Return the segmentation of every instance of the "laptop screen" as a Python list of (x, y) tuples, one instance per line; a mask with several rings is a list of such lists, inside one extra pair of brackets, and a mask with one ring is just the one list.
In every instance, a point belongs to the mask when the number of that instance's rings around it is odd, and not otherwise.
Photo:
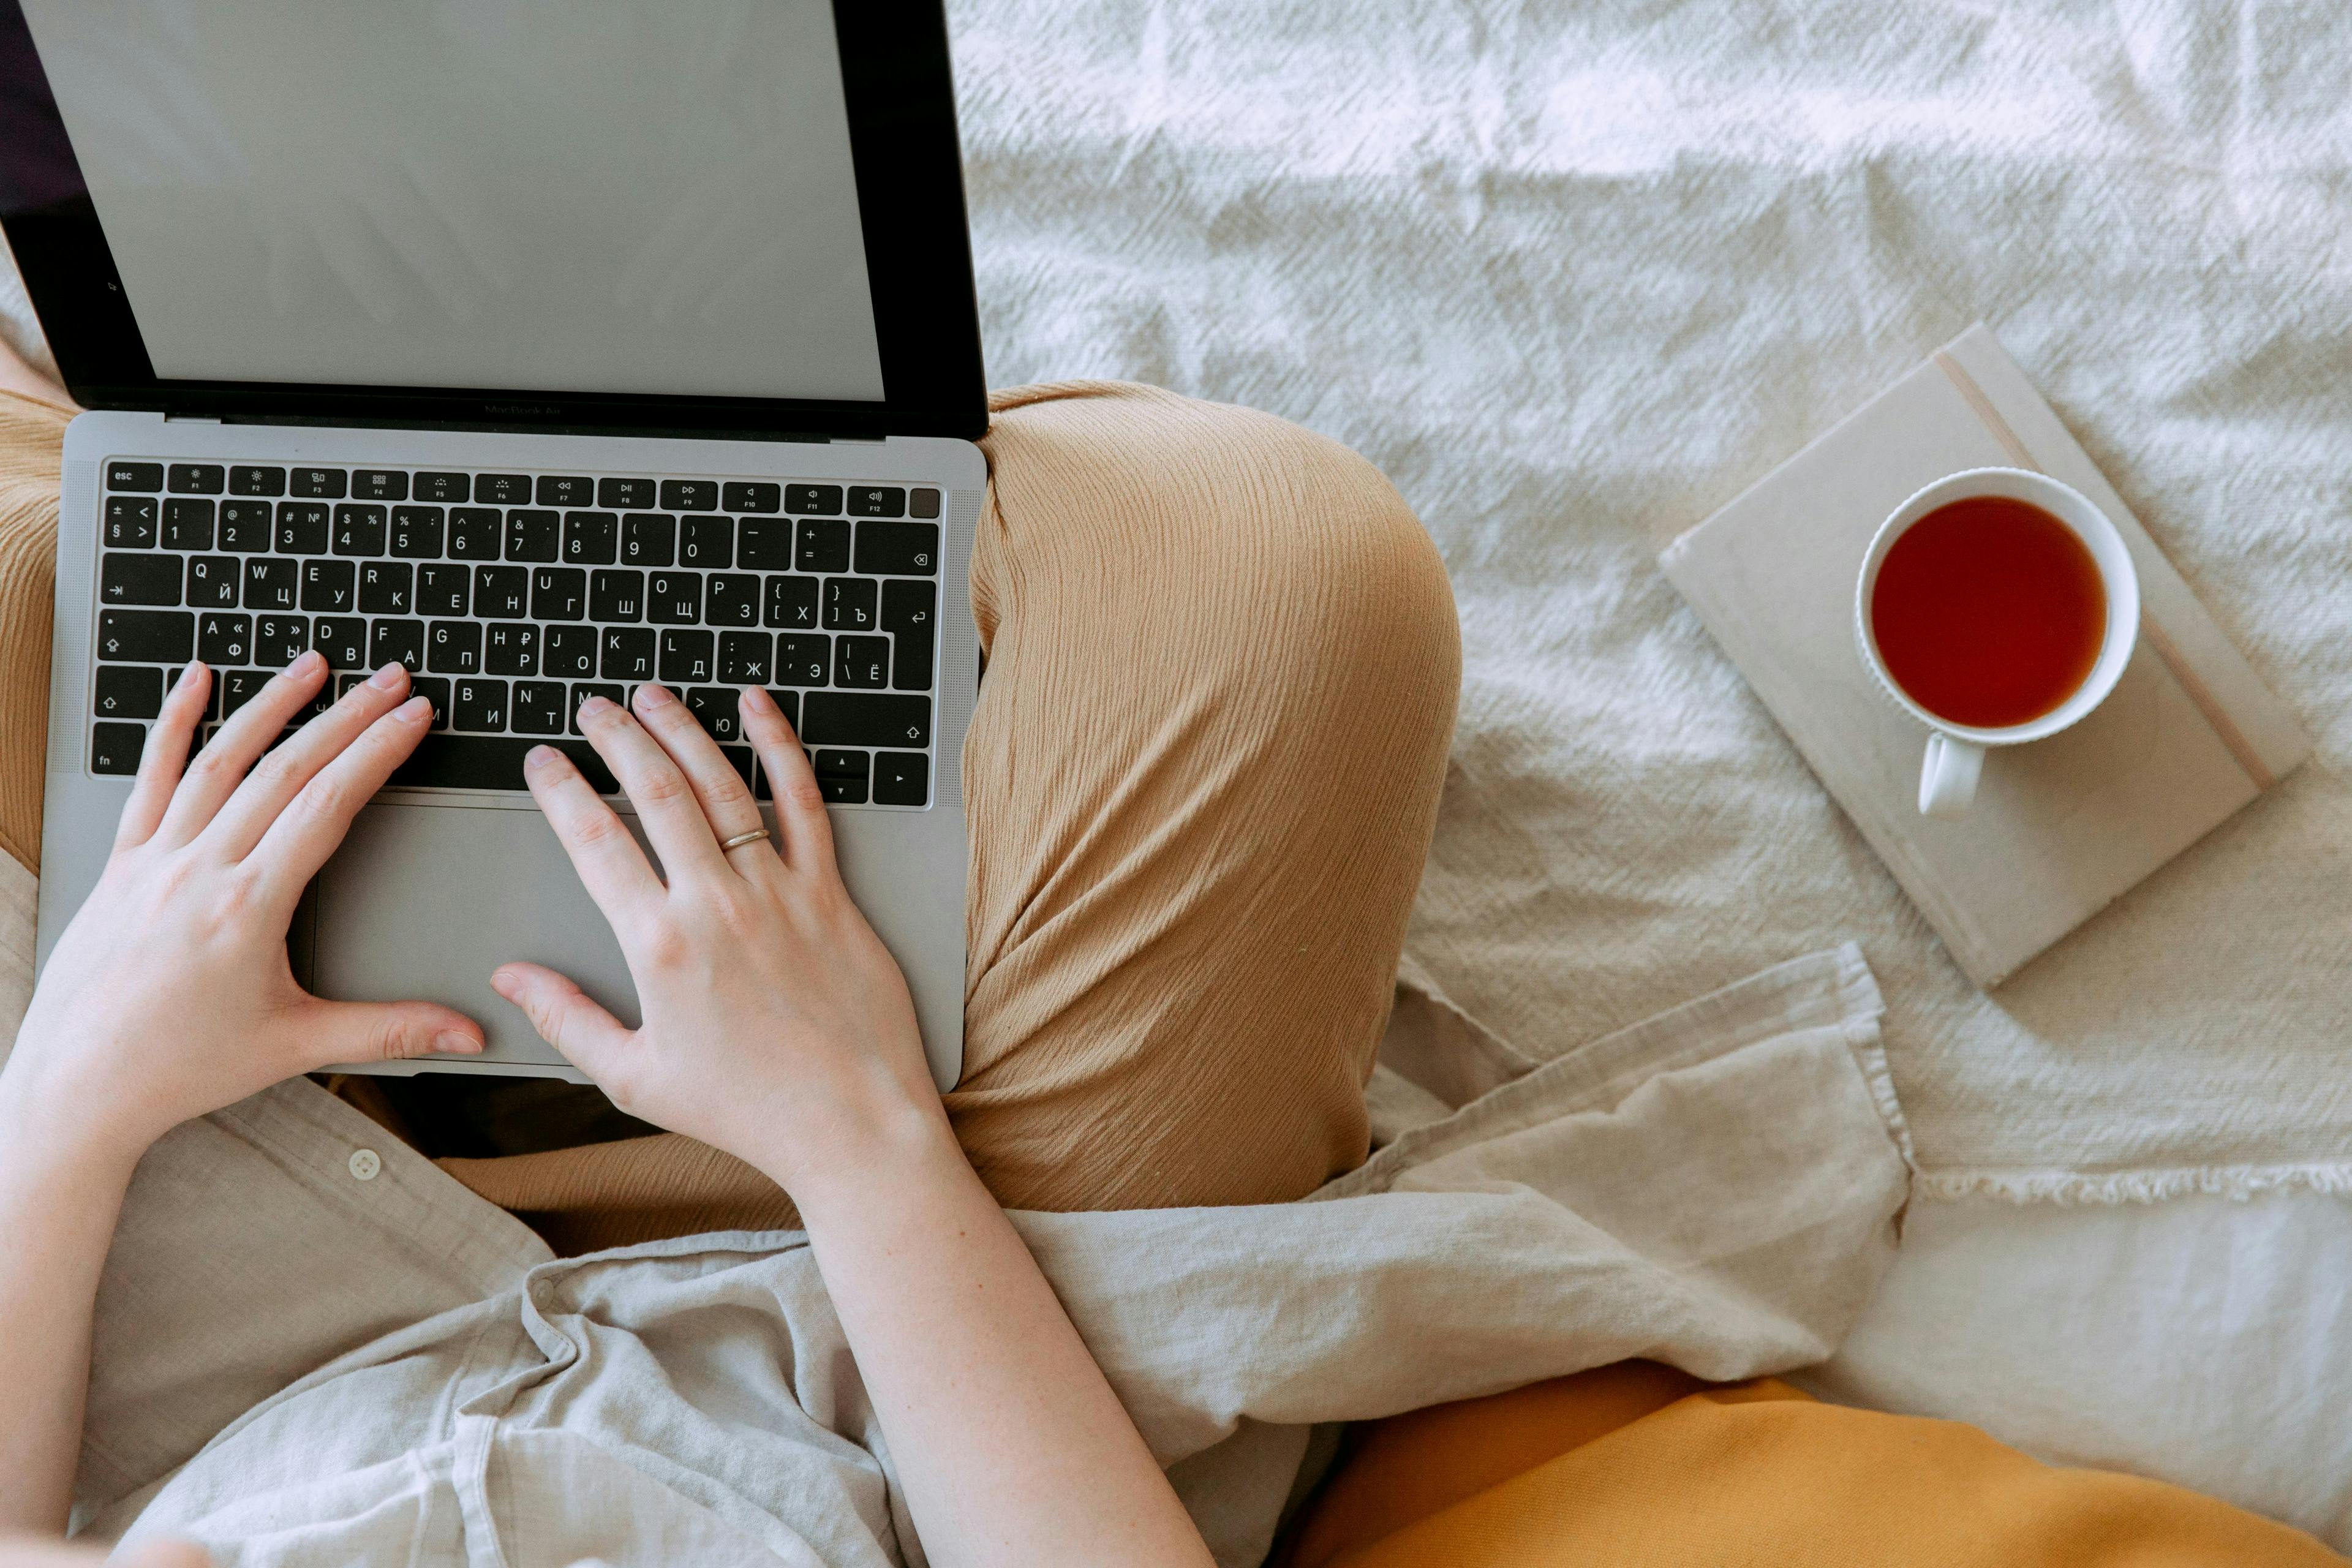
[[(815, 0), (21, 0), (60, 115), (156, 376), (170, 379), (866, 402), (884, 398), (883, 371), (833, 6)], [(16, 171), (20, 196), (40, 167)]]

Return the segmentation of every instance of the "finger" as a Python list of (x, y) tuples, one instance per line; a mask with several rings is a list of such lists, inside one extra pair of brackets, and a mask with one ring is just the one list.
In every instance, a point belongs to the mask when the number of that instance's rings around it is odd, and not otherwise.
[(316, 693), (328, 676), (327, 660), (314, 650), (305, 653), (232, 716), (192, 763), (156, 834), (173, 846), (186, 843), (207, 826), (251, 765)]
[[(289, 907), (343, 839), (359, 810), (369, 802), (431, 727), (432, 705), (421, 695), (377, 715), (356, 738), (300, 784), (291, 802), (265, 824), (266, 829), (245, 858), (261, 874), (263, 885)], [(377, 687), (374, 700), (380, 703), (389, 695)]]
[(563, 974), (533, 963), (513, 963), (500, 966), (490, 977), (494, 990), (522, 1010), (540, 1037), (592, 1078), (603, 1082), (634, 1034)]
[(119, 849), (143, 842), (156, 831), (184, 771), (195, 731), (206, 710), (212, 672), (199, 661), (184, 667), (149, 731), (132, 793), (126, 802), (114, 845)]
[(535, 747), (526, 759), (525, 780), (593, 900), (616, 930), (630, 922), (640, 910), (658, 904), (664, 890), (635, 838), (566, 755), (551, 747)]
[(336, 1002), (311, 998), (289, 1017), (289, 1026), (297, 1032), (297, 1055), (311, 1071), (335, 1065), (409, 1059), (434, 1054), (478, 1055), (485, 1044), (478, 1024), (453, 1009), (429, 1002), (374, 1003)]
[(583, 734), (613, 772), (635, 809), (670, 881), (686, 875), (714, 876), (726, 870), (715, 834), (682, 770), (624, 708), (599, 696), (583, 705), (579, 717)]
[(823, 796), (807, 757), (784, 714), (763, 689), (745, 688), (740, 702), (745, 730), (771, 784), (784, 860), (795, 868), (835, 871), (832, 830)]
[[(659, 684), (648, 683), (637, 688), (635, 700), (636, 715), (686, 775), (719, 842), (763, 826), (750, 787), (686, 704)], [(762, 842), (742, 847), (772, 858), (774, 853)]]
[(211, 1558), (201, 1546), (184, 1540), (157, 1540), (127, 1548), (110, 1561), (115, 1568), (209, 1568)]
[[(398, 663), (387, 663), (306, 724), (294, 737), (270, 751), (236, 788), (201, 836), (224, 860), (242, 859), (268, 833), (287, 806), (319, 773), (352, 746), (382, 717), (400, 707), (410, 685), (406, 670)], [(415, 736), (411, 735), (394, 765), (414, 746)]]

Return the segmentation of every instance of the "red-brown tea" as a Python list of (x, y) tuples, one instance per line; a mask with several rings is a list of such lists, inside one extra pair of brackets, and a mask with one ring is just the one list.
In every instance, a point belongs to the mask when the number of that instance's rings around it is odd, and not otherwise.
[(2058, 708), (2088, 679), (2105, 636), (2107, 603), (2098, 567), (2088, 549), (2066, 525), (2036, 506), (2011, 498), (1980, 497), (1953, 501), (1927, 514), (1900, 536), (1885, 556), (1870, 598), (1871, 626), (1885, 665), (1900, 688), (1927, 710), (1958, 725), (2000, 729), (2027, 723)]

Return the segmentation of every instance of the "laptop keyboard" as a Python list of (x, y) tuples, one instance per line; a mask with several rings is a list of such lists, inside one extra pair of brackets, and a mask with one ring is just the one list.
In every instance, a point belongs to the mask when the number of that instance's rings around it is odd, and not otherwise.
[(336, 671), (318, 707), (385, 662), (401, 661), (436, 709), (435, 728), (391, 781), (394, 786), (523, 790), (522, 758), (537, 743), (562, 747), (604, 794), (617, 786), (578, 731), (577, 708), (593, 694), (623, 702), (646, 679), (672, 687), (763, 800), (771, 790), (740, 731), (736, 687), (765, 686), (796, 727), (829, 802), (920, 808), (929, 801), (941, 531), (940, 489), (887, 484), (118, 460), (105, 463), (89, 765), (97, 774), (135, 773), (146, 730), (181, 665), (200, 658), (217, 672), (205, 735), (302, 652), (316, 647)]

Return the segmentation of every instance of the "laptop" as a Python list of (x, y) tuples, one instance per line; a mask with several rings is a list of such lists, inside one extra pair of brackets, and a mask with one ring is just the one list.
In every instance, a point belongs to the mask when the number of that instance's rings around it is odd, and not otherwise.
[(935, 1081), (951, 1087), (961, 1066), (966, 830), (958, 763), (978, 683), (966, 567), (984, 491), (985, 399), (944, 20), (939, 5), (812, 0), (634, 0), (552, 7), (531, 0), (0, 0), (0, 220), (80, 415), (65, 436), (37, 939), (42, 962), (100, 873), (152, 718), (180, 666), (199, 658), (215, 668), (215, 722), (307, 648), (328, 657), (331, 693), (394, 658), (435, 704), (435, 726), (316, 880), (289, 942), (299, 977), (331, 998), (439, 1000), (484, 1023), (483, 1055), (352, 1068), (580, 1078), (488, 984), (496, 963), (528, 959), (559, 969), (633, 1025), (635, 996), (619, 949), (522, 784), (522, 757), (535, 744), (561, 746), (608, 795), (614, 783), (578, 734), (578, 705), (656, 679), (677, 690), (764, 802), (768, 783), (740, 733), (736, 689), (767, 687), (796, 724), (827, 797), (846, 885), (908, 977)]

